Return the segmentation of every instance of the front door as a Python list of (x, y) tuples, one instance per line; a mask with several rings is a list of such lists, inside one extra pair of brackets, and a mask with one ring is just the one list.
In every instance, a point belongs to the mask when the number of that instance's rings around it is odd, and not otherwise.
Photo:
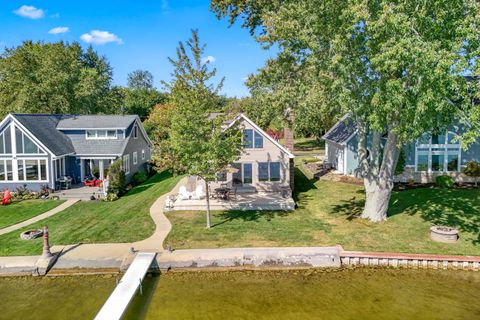
[(251, 163), (235, 163), (231, 166), (237, 170), (233, 174), (232, 179), (233, 185), (237, 185), (250, 184), (253, 182), (253, 168)]

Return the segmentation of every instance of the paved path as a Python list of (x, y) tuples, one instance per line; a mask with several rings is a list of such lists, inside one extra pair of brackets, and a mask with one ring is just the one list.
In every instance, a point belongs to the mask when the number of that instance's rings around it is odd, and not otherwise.
[(70, 199), (58, 206), (42, 214), (36, 216), (32, 218), (11, 226), (1, 229), (0, 230), (0, 235), (1, 235), (17, 230), (34, 223), (41, 220), (45, 219), (58, 213), (73, 205), (74, 204), (80, 200), (78, 199)]

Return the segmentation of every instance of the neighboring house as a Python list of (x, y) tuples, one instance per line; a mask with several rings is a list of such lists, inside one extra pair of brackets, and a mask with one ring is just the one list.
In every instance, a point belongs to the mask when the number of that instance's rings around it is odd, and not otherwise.
[[(433, 182), (438, 175), (449, 175), (455, 178), (456, 181), (472, 181), (467, 177), (461, 173), (467, 162), (473, 160), (480, 161), (480, 144), (478, 141), (470, 146), (467, 150), (462, 150), (460, 143), (457, 138), (464, 132), (461, 125), (453, 124), (444, 132), (437, 134), (426, 133), (419, 139), (412, 143), (404, 144), (403, 151), (406, 165), (403, 173), (395, 178), (396, 181), (406, 182), (410, 180), (414, 180), (421, 183)], [(342, 174), (356, 176), (359, 163), (358, 151), (357, 129), (356, 124), (346, 115), (335, 124), (323, 137), (325, 144), (326, 163)], [(368, 147), (369, 143), (367, 141), (367, 157), (370, 151)]]
[(31, 190), (37, 190), (46, 185), (53, 189), (58, 185), (57, 181), (64, 176), (70, 176), (74, 183), (82, 183), (84, 179), (96, 173), (100, 179), (105, 178), (105, 171), (114, 160), (121, 158), (127, 180), (131, 179), (136, 172), (147, 169), (147, 162), (150, 158), (152, 144), (148, 137), (138, 116), (132, 115), (58, 115), (36, 114), (9, 114), (0, 124), (0, 189), (6, 188), (12, 189), (25, 184)]
[(238, 124), (243, 133), (243, 143), (244, 147), (241, 156), (223, 172), (218, 173), (216, 181), (209, 184), (213, 189), (225, 184), (230, 187), (236, 187), (239, 192), (272, 191), (280, 191), (284, 187), (290, 187), (293, 191), (293, 172), (294, 166), (293, 162), (294, 156), (288, 149), (270, 136), (245, 115), (240, 113), (228, 126), (229, 127)]

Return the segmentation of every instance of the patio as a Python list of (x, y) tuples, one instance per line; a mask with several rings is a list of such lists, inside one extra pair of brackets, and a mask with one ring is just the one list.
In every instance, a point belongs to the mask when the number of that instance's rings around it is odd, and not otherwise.
[(64, 190), (59, 190), (55, 191), (53, 195), (59, 197), (60, 200), (75, 199), (79, 199), (85, 201), (91, 200), (92, 195), (97, 199), (104, 199), (104, 194), (103, 187), (87, 187), (82, 184), (75, 184), (77, 185), (72, 185), (70, 189)]
[[(290, 197), (284, 198), (280, 192), (260, 192), (256, 193), (239, 193), (236, 195), (236, 199), (227, 200), (219, 198), (210, 198), (210, 210), (274, 210), (290, 211), (295, 209), (295, 201)], [(169, 210), (183, 211), (188, 210), (197, 211), (206, 210), (206, 200), (204, 196), (201, 200), (195, 199), (182, 200), (177, 196), (173, 201), (173, 207)]]

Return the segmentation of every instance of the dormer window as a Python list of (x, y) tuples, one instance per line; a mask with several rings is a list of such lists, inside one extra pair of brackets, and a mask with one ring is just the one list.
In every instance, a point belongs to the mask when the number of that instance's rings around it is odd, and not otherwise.
[(252, 129), (244, 129), (243, 132), (243, 141), (244, 147), (248, 149), (248, 148), (253, 149), (251, 148), (259, 149), (263, 148), (263, 136), (258, 132)]
[(115, 130), (86, 130), (86, 139), (117, 139), (117, 131)]

